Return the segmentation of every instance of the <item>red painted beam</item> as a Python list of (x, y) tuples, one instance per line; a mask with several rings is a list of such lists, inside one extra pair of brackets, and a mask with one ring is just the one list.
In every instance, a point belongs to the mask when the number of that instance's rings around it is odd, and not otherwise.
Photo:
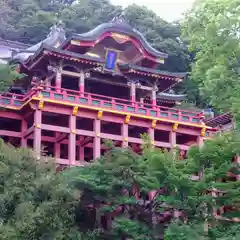
[(34, 130), (34, 126), (32, 126), (26, 130), (23, 134), (24, 139), (25, 138), (30, 137), (28, 136), (32, 134)]
[(1, 111), (0, 112), (0, 118), (3, 117), (1, 118), (6, 118), (13, 119), (22, 120), (22, 116), (19, 114), (13, 112)]
[(41, 127), (43, 130), (53, 131), (55, 132), (70, 133), (70, 129), (68, 127), (54, 126), (55, 125), (42, 124)]
[(57, 137), (55, 141), (58, 143), (60, 143), (68, 137), (68, 134), (67, 133), (63, 133), (61, 134)]
[(4, 130), (0, 130), (0, 136), (4, 136), (13, 137), (21, 138), (22, 134), (21, 132), (12, 131)]

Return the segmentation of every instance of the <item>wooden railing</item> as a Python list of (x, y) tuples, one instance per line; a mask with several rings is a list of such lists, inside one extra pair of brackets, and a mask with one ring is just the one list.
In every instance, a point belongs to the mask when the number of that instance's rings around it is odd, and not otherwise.
[(202, 114), (199, 112), (193, 112), (185, 110), (170, 108), (162, 106), (155, 106), (150, 104), (146, 104), (138, 102), (133, 102), (129, 100), (122, 99), (95, 94), (66, 89), (58, 89), (54, 87), (43, 86), (39, 86), (31, 89), (30, 91), (23, 95), (9, 93), (5, 93), (0, 96), (0, 106), (11, 107), (20, 107), (28, 100), (33, 96), (37, 96), (41, 95), (43, 98), (60, 101), (67, 102), (101, 108), (110, 109), (116, 111), (125, 112), (159, 118), (163, 118), (186, 122), (196, 123), (200, 123), (202, 119)]

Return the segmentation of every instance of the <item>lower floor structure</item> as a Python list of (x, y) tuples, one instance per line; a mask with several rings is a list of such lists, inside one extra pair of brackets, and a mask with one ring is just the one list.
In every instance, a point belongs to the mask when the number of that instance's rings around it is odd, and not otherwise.
[(0, 137), (15, 146), (29, 147), (33, 148), (37, 155), (44, 154), (54, 157), (56, 159), (56, 163), (62, 165), (83, 166), (92, 160), (100, 157), (106, 150), (104, 143), (105, 140), (112, 140), (117, 147), (124, 147), (131, 146), (135, 152), (140, 152), (142, 143), (141, 134), (149, 133), (153, 146), (164, 149), (170, 149), (174, 147), (179, 147), (183, 159), (190, 145), (195, 144), (202, 145), (208, 131), (212, 130), (203, 124), (194, 124), (177, 120), (155, 118), (150, 116), (138, 115), (124, 111), (109, 111), (108, 109), (72, 104), (68, 102), (56, 101), (51, 101), (42, 96), (33, 98), (20, 108), (7, 107), (0, 109)]

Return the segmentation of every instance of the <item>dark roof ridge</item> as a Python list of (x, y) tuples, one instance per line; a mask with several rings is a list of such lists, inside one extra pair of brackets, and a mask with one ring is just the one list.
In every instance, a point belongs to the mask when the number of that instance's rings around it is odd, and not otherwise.
[(132, 64), (118, 64), (119, 66), (124, 68), (125, 67), (130, 68), (141, 71), (148, 72), (155, 74), (159, 74), (171, 77), (182, 78), (184, 78), (187, 74), (186, 72), (182, 72), (176, 73), (178, 72), (172, 72), (164, 71), (156, 69), (155, 71), (155, 69), (143, 67)]
[(32, 55), (28, 58), (27, 59), (22, 61), (18, 59), (15, 59), (15, 61), (18, 60), (23, 63), (24, 62), (26, 64), (33, 59), (41, 52), (47, 50), (45, 51), (55, 52), (61, 54), (65, 54), (70, 56), (71, 54), (71, 57), (81, 58), (86, 60), (99, 62), (104, 63), (105, 61), (104, 59), (88, 56), (87, 56), (83, 54), (75, 53), (65, 50), (64, 50), (50, 46), (49, 46), (45, 44), (41, 44), (40, 48)]
[(72, 37), (73, 38), (86, 41), (94, 41), (102, 35), (107, 32), (113, 32), (125, 34), (135, 38), (141, 43), (146, 50), (154, 56), (163, 58), (167, 58), (168, 54), (161, 52), (154, 48), (150, 45), (145, 37), (137, 30), (133, 28), (128, 24), (124, 22), (110, 22), (106, 23), (103, 23), (99, 25), (93, 29), (88, 32), (80, 34), (73, 34)]

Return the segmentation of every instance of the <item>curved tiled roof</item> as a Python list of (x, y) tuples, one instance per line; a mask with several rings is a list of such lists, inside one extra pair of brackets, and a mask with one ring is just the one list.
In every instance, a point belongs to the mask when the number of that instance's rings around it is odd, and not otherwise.
[(26, 60), (40, 49), (42, 45), (46, 45), (52, 47), (57, 47), (61, 44), (66, 44), (69, 40), (74, 39), (78, 39), (82, 41), (94, 41), (98, 39), (102, 35), (108, 32), (112, 32), (121, 33), (134, 38), (138, 40), (142, 45), (145, 49), (149, 53), (157, 58), (167, 58), (168, 56), (167, 54), (159, 51), (155, 49), (149, 44), (145, 38), (140, 32), (133, 28), (125, 22), (121, 21), (111, 21), (113, 22), (104, 23), (98, 26), (92, 30), (86, 33), (80, 34), (73, 34), (70, 38), (66, 40), (65, 32), (62, 26), (62, 22), (57, 24), (52, 27), (50, 32), (46, 39), (32, 46), (25, 49), (20, 50), (13, 58), (13, 60), (18, 60), (22, 62)]
[(49, 46), (45, 44), (41, 44), (41, 45), (37, 51), (33, 53), (25, 60), (24, 59), (24, 64), (28, 65), (29, 63), (33, 62), (36, 57), (40, 54), (45, 51), (45, 50), (50, 52), (54, 54), (59, 54), (65, 56), (67, 55), (72, 57), (75, 58), (89, 61), (98, 62), (104, 63), (105, 61), (104, 59), (93, 57), (82, 54), (70, 52), (66, 50), (64, 50), (57, 48)]
[(121, 33), (127, 35), (136, 39), (140, 42), (145, 49), (147, 51), (152, 55), (156, 57), (167, 58), (168, 54), (159, 51), (155, 49), (150, 45), (142, 34), (138, 31), (125, 22), (121, 21), (115, 21), (113, 22), (103, 23), (92, 30), (86, 33), (80, 34), (75, 34), (71, 37), (78, 40), (87, 41), (93, 41), (97, 40), (100, 36), (104, 34), (104, 33), (111, 32)]
[(232, 114), (230, 112), (220, 115), (217, 116), (213, 118), (207, 119), (206, 118), (205, 123), (207, 126), (216, 127), (219, 125), (224, 125), (229, 123), (232, 122)]
[(158, 93), (156, 97), (157, 97), (157, 99), (167, 100), (174, 101), (183, 101), (185, 99), (186, 95), (182, 94), (178, 94), (162, 93)]

